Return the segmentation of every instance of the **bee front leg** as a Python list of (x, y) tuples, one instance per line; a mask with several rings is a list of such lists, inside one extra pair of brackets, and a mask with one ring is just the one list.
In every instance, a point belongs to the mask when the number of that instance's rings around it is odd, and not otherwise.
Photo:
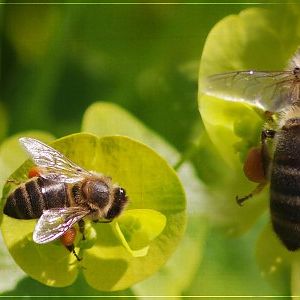
[(269, 148), (267, 142), (268, 139), (273, 139), (275, 136), (277, 131), (269, 129), (266, 129), (262, 131), (261, 136), (261, 153), (262, 161), (265, 177), (267, 177), (271, 160), (271, 157), (269, 152)]
[(8, 183), (12, 183), (16, 185), (20, 185), (21, 183), (22, 182), (15, 179), (9, 179), (5, 182)]
[(92, 222), (97, 223), (111, 223), (112, 221), (112, 219), (108, 219), (106, 220), (95, 220)]
[(79, 220), (78, 224), (80, 233), (82, 234), (82, 240), (85, 240), (86, 239), (85, 234), (85, 223), (83, 219), (82, 219), (80, 220)]

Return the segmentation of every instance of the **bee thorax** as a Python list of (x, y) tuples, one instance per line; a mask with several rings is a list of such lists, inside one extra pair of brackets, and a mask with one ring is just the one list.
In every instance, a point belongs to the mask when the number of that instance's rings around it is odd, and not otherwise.
[(280, 122), (279, 126), (284, 130), (286, 130), (292, 127), (295, 127), (300, 126), (300, 107), (297, 105), (295, 105), (288, 108), (284, 111), (281, 114)]
[(110, 194), (110, 189), (108, 185), (103, 181), (100, 179), (96, 178), (92, 178), (83, 183), (82, 188), (83, 197), (89, 201), (90, 202), (96, 205), (97, 207), (102, 209), (106, 207), (109, 202)]

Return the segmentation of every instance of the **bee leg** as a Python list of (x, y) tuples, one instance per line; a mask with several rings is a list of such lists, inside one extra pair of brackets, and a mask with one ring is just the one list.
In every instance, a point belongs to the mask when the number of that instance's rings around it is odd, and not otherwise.
[(85, 234), (85, 223), (83, 219), (81, 219), (81, 221), (80, 219), (78, 223), (79, 227), (79, 230), (82, 235), (82, 240), (85, 240), (86, 239)]
[(8, 183), (12, 183), (16, 185), (20, 185), (22, 183), (20, 181), (13, 179), (9, 179), (5, 182)]
[[(244, 167), (244, 171), (249, 180), (259, 183), (253, 191), (244, 197), (240, 197), (236, 196), (236, 202), (241, 206), (243, 202), (254, 196), (258, 194), (263, 190), (267, 183), (267, 181), (271, 159), (267, 142), (268, 139), (272, 139), (275, 137), (276, 131), (271, 129), (266, 129), (261, 132), (261, 145), (260, 150), (258, 153), (254, 151), (249, 150), (248, 158), (251, 153), (256, 155), (251, 159), (246, 161)], [(262, 166), (255, 170), (252, 169), (253, 162), (255, 166), (256, 164), (261, 165)], [(249, 171), (247, 173), (245, 169)]]
[(274, 138), (276, 133), (276, 131), (272, 129), (264, 129), (261, 134), (261, 139), (262, 143), (264, 143), (266, 139), (270, 138)]
[(242, 203), (255, 195), (259, 194), (264, 188), (266, 186), (267, 182), (261, 182), (263, 183), (259, 183), (253, 191), (249, 194), (243, 197), (240, 197), (236, 196), (236, 202), (241, 206), (244, 204)]
[(95, 220), (92, 222), (97, 223), (111, 223), (112, 221), (112, 219), (108, 219), (106, 220)]
[(76, 257), (77, 261), (81, 261), (83, 259), (81, 258), (77, 255), (77, 254), (75, 250), (74, 244), (68, 246), (64, 246), (72, 253), (74, 253), (72, 254)]
[(267, 139), (273, 139), (275, 136), (276, 132), (275, 130), (268, 129), (264, 130), (263, 130), (261, 134), (261, 154), (264, 171), (266, 178), (268, 174), (268, 170), (270, 165), (271, 159), (269, 151), (269, 148), (267, 143)]

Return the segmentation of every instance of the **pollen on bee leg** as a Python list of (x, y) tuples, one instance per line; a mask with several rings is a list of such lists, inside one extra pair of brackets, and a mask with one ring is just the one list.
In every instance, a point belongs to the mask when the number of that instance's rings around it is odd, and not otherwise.
[(243, 170), (245, 175), (249, 180), (254, 182), (259, 183), (255, 189), (250, 193), (244, 197), (240, 197), (236, 196), (236, 202), (240, 205), (244, 204), (243, 203), (243, 202), (257, 194), (261, 192), (267, 183), (267, 179), (265, 174), (265, 170), (263, 161), (263, 157), (262, 148), (260, 147), (252, 147), (248, 152), (246, 160), (245, 159)]
[(33, 166), (33, 168), (32, 166), (28, 172), (28, 178), (31, 178), (40, 176), (41, 174), (42, 173), (40, 168), (36, 166)]
[(76, 229), (73, 227), (72, 227), (66, 231), (60, 238), (61, 243), (72, 253), (73, 253), (77, 260), (80, 261), (83, 259), (79, 257), (75, 251), (74, 243), (76, 236)]
[(75, 240), (76, 236), (76, 229), (73, 227), (72, 227), (66, 231), (60, 238), (61, 243), (65, 246), (69, 246), (73, 244)]
[(243, 170), (246, 177), (251, 181), (259, 183), (262, 183), (266, 181), (266, 179), (263, 162), (262, 148), (260, 147), (252, 147), (248, 152), (246, 159), (244, 163)]

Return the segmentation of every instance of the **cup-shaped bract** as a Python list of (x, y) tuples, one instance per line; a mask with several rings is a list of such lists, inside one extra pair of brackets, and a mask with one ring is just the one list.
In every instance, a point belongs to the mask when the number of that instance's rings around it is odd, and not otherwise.
[[(184, 231), (185, 225), (185, 197), (183, 188), (176, 174), (166, 161), (148, 147), (143, 144), (129, 138), (120, 136), (110, 136), (99, 138), (90, 134), (81, 133), (68, 136), (60, 139), (50, 145), (80, 166), (88, 170), (95, 171), (112, 178), (112, 181), (125, 189), (129, 198), (129, 202), (123, 215), (108, 224), (99, 223), (91, 225), (93, 229), (91, 233), (92, 245), (83, 244), (81, 249), (76, 247), (83, 259), (79, 262), (58, 242), (39, 245), (32, 241), (32, 233), (37, 220), (17, 220), (4, 215), (1, 226), (4, 240), (11, 254), (20, 267), (31, 277), (45, 284), (52, 286), (67, 286), (74, 282), (79, 272), (82, 272), (89, 284), (99, 290), (108, 291), (124, 289), (154, 273), (161, 267), (175, 249)], [(9, 177), (17, 180), (24, 181), (32, 163), (29, 159)], [(4, 199), (10, 191), (12, 184), (7, 184), (4, 188)], [(146, 248), (148, 250), (138, 255), (133, 251), (138, 251)], [(130, 218), (139, 226), (133, 228)]]

